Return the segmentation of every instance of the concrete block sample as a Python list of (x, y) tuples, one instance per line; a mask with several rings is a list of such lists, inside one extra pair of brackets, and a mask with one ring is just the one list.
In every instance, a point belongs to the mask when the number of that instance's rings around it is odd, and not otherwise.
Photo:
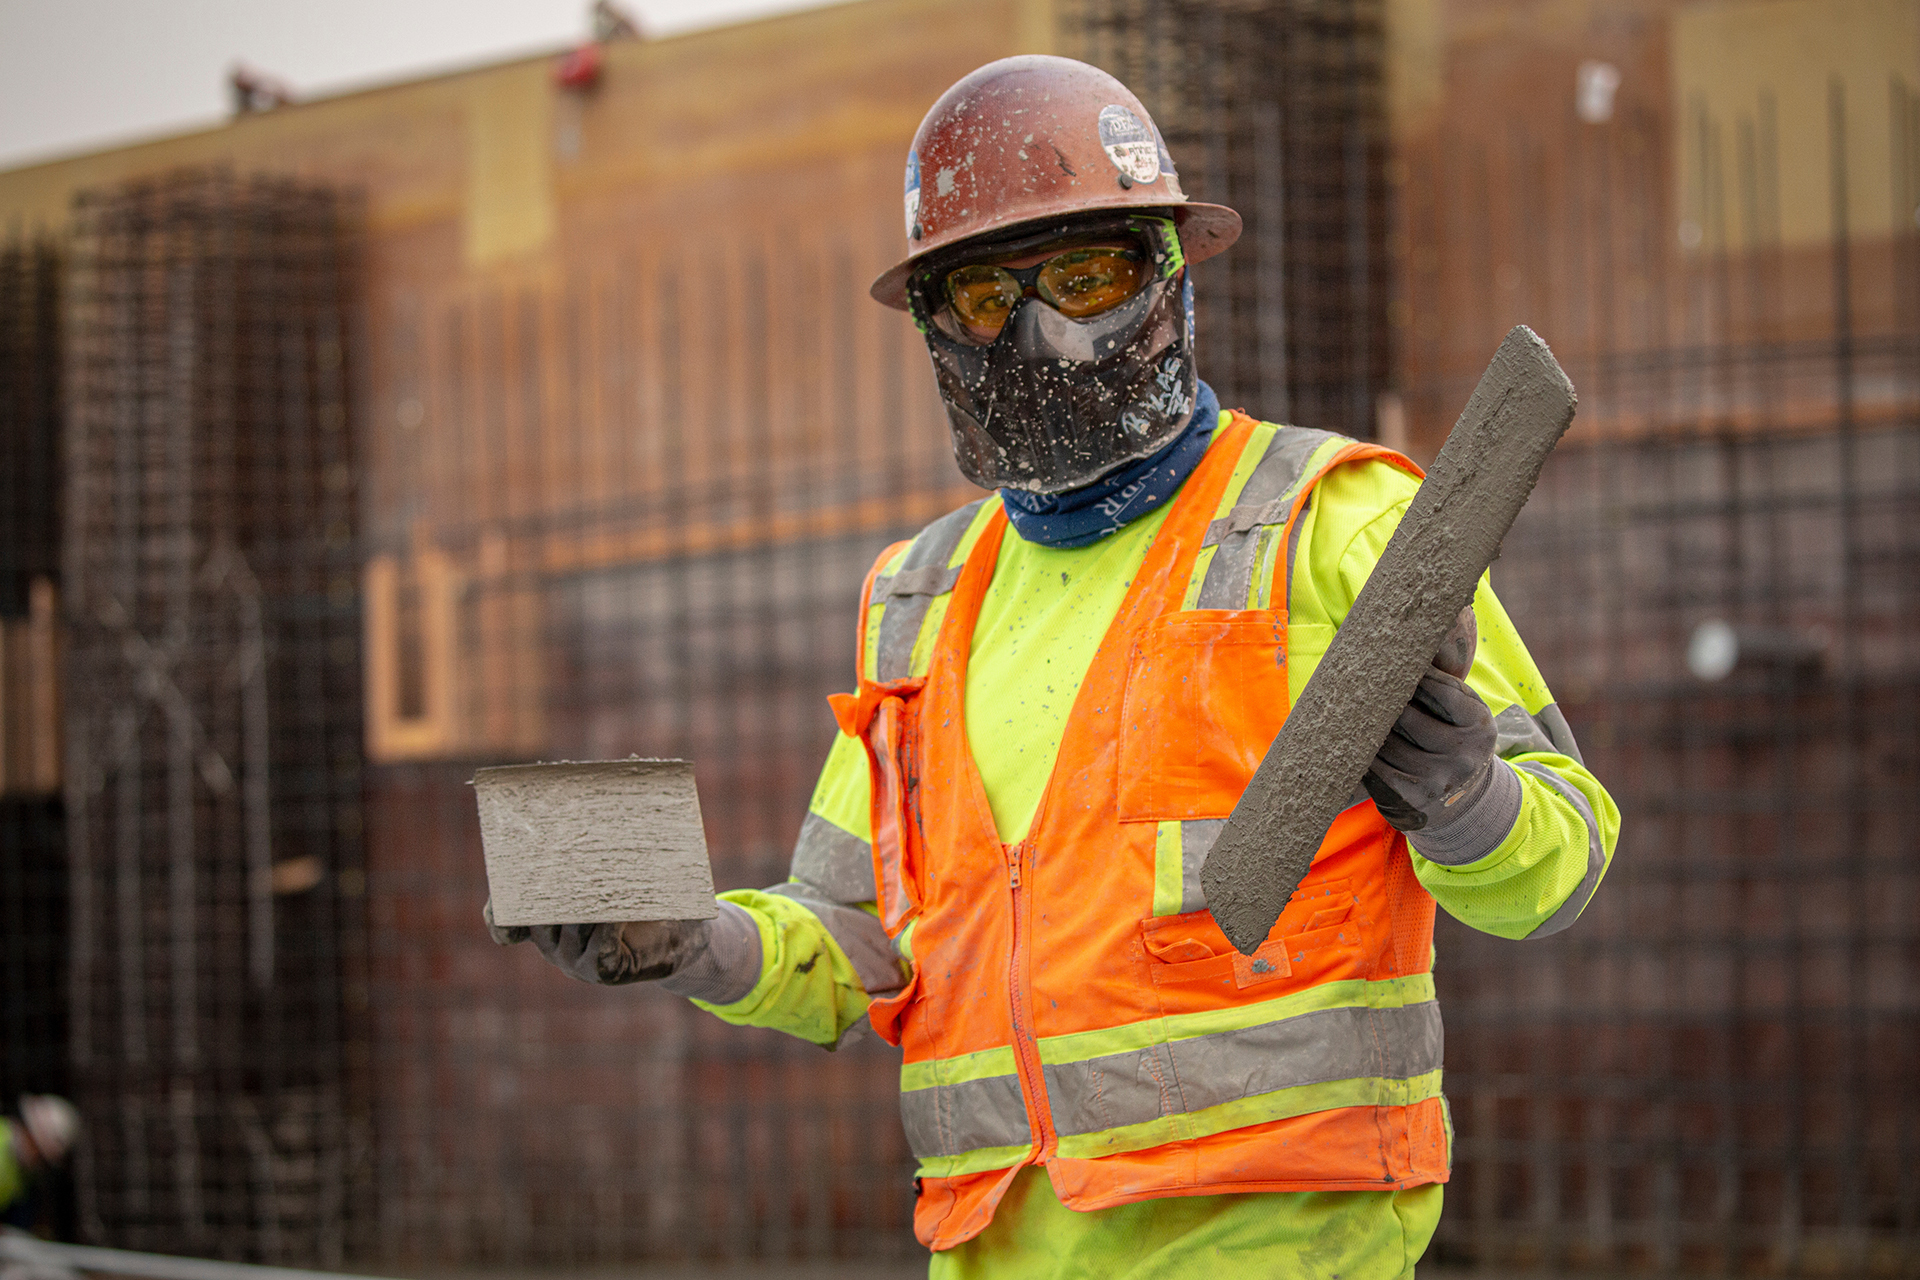
[(514, 925), (708, 919), (718, 914), (691, 761), (631, 759), (621, 761), (532, 764), (481, 768), (474, 777), (493, 918), (498, 925)]
[(1363, 776), (1396, 721), (1536, 483), (1545, 458), (1571, 424), (1576, 400), (1573, 387), (1543, 341), (1524, 325), (1507, 334), (1376, 566), (1208, 854), (1201, 878), (1210, 911), (1230, 941), (1245, 955), (1256, 951), (1297, 889), (1333, 820), (1351, 803)]

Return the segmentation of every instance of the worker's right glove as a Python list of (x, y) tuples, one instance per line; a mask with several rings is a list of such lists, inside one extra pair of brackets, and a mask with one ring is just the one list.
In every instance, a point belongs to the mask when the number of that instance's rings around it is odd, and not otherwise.
[(719, 914), (712, 920), (506, 926), (494, 924), (489, 901), (482, 914), (494, 942), (507, 946), (530, 940), (545, 959), (578, 980), (597, 985), (618, 985), (655, 980), (676, 994), (719, 1004), (741, 999), (758, 979), (760, 948), (758, 928), (750, 915), (730, 902), (719, 902)]
[(1461, 614), (1362, 780), (1386, 822), (1407, 835), (1415, 850), (1430, 861), (1459, 866), (1486, 856), (1506, 838), (1519, 814), (1522, 792), (1517, 774), (1495, 755), (1497, 732), (1489, 708), (1465, 682), (1477, 644), (1477, 629), (1470, 606)]

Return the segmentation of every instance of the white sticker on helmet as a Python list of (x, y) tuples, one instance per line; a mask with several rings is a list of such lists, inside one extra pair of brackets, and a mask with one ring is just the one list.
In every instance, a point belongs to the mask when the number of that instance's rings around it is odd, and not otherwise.
[(1115, 104), (1102, 108), (1098, 120), (1098, 132), (1103, 149), (1120, 172), (1134, 183), (1145, 184), (1154, 182), (1160, 175), (1159, 142), (1153, 131), (1127, 107)]

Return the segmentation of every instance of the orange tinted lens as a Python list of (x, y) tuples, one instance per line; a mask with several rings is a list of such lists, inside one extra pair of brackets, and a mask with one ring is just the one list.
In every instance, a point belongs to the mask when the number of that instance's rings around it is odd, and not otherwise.
[(1093, 247), (1068, 251), (1048, 260), (1042, 267), (1038, 277), (1038, 292), (1043, 299), (1067, 316), (1077, 318), (1092, 316), (1114, 307), (1134, 295), (1145, 281), (1145, 270), (1139, 254), (1113, 247)]
[(1013, 306), (1019, 301), (1023, 291), (1017, 280), (1005, 271), (993, 266), (973, 265), (956, 269), (948, 274), (945, 281), (946, 294), (953, 311), (964, 323), (983, 329), (996, 330), (1003, 326)]

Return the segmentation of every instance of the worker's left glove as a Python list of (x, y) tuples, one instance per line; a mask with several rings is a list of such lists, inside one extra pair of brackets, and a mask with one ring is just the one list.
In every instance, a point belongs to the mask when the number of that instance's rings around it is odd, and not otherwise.
[(1477, 631), (1470, 606), (1462, 614), (1362, 779), (1384, 819), (1408, 836), (1415, 849), (1428, 860), (1457, 866), (1486, 856), (1506, 838), (1519, 814), (1522, 790), (1516, 773), (1495, 755), (1497, 734), (1489, 708), (1465, 682), (1477, 643)]
[(713, 920), (502, 926), (494, 924), (489, 901), (482, 913), (492, 939), (503, 946), (530, 940), (544, 958), (574, 978), (596, 985), (619, 985), (656, 980), (678, 995), (727, 1004), (743, 997), (759, 978), (759, 928), (745, 911), (730, 902), (719, 902), (719, 913)]

